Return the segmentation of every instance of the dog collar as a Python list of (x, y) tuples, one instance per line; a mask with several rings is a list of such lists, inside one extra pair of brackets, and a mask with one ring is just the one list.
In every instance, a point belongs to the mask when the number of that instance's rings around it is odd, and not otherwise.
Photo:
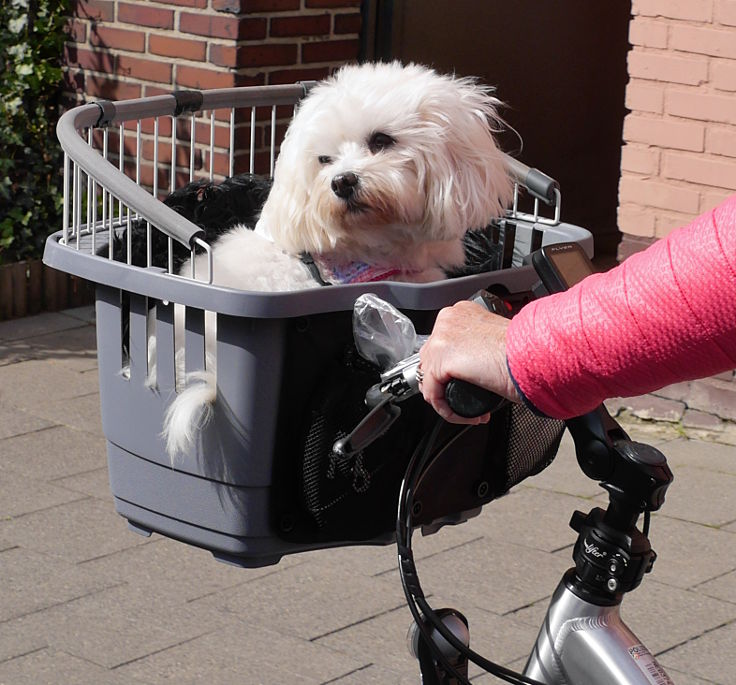
[(336, 284), (366, 283), (385, 280), (402, 272), (398, 268), (383, 267), (355, 261), (345, 262), (339, 262), (322, 255), (313, 255), (306, 253), (300, 257), (317, 281), (324, 285)]

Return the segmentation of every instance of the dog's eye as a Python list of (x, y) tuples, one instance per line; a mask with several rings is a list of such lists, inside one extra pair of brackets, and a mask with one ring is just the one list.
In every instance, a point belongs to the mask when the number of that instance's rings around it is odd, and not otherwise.
[(326, 165), (331, 163), (332, 161), (332, 157), (325, 155), (320, 155), (318, 158), (318, 162), (323, 165)]
[(370, 151), (374, 154), (394, 145), (396, 141), (392, 136), (382, 132), (376, 132), (372, 134), (368, 140), (368, 146)]

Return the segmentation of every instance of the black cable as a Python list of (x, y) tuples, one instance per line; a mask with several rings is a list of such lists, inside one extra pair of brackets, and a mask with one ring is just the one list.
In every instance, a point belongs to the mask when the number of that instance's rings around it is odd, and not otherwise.
[[(415, 569), (410, 547), (411, 541), (411, 515), (409, 511), (405, 524), (403, 524), (405, 503), (413, 501), (413, 491), (419, 476), (422, 471), (436, 441), (442, 422), (438, 420), (430, 433), (423, 438), (413, 453), (401, 484), (398, 506), (396, 532), (399, 562), (400, 577), (407, 604), (417, 627), (426, 643), (434, 655), (450, 675), (463, 685), (473, 685), (455, 669), (433, 640), (431, 635), (424, 624), (424, 618), (420, 613), (414, 598), (414, 592), (409, 588), (410, 584), (406, 576), (406, 564)], [(418, 577), (416, 583), (419, 593), (418, 582)]]
[[(464, 685), (471, 685), (468, 680), (454, 669), (434, 641), (429, 631), (422, 620), (422, 615), (447, 642), (461, 654), (490, 674), (516, 685), (544, 685), (539, 682), (502, 666), (483, 657), (462, 643), (445, 625), (425, 600), (419, 581), (411, 549), (411, 539), (413, 530), (412, 517), (412, 506), (415, 487), (433, 454), (436, 441), (443, 423), (439, 419), (430, 433), (420, 443), (411, 458), (401, 485), (397, 518), (397, 542), (399, 557), (399, 572), (408, 606), (422, 637), (445, 669), (455, 678)], [(407, 579), (407, 571), (411, 573), (411, 577)]]

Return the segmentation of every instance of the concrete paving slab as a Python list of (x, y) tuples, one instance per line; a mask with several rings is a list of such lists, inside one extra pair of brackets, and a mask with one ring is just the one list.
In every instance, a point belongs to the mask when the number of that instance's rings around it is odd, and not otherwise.
[(4, 404), (28, 410), (51, 399), (58, 400), (88, 395), (99, 390), (96, 375), (87, 374), (68, 368), (63, 362), (55, 359), (33, 359), (20, 363), (0, 366), (0, 400)]
[(110, 498), (108, 472), (106, 467), (101, 467), (89, 471), (76, 474), (69, 476), (50, 480), (52, 486), (59, 488), (78, 495), (97, 498), (103, 501), (109, 506)]
[(569, 526), (570, 518), (575, 510), (582, 510), (587, 513), (593, 506), (592, 501), (556, 492), (551, 492), (522, 484), (511, 494), (491, 503), (487, 507), (482, 519), (486, 524), (483, 528), (484, 535), (489, 539), (507, 541), (534, 549), (550, 552), (574, 543), (576, 534)]
[(40, 636), (53, 648), (110, 670), (191, 640), (220, 628), (233, 627), (234, 621), (225, 615), (201, 606), (196, 608), (183, 604), (175, 605), (162, 599), (144, 587), (136, 587), (126, 583), (79, 598), (24, 618), (18, 625), (24, 630)]
[(96, 367), (97, 363), (96, 340), (96, 330), (94, 326), (84, 324), (56, 333), (36, 336), (23, 339), (30, 346), (34, 358), (44, 360), (63, 361), (70, 369), (79, 371)]
[(22, 362), (33, 358), (33, 353), (29, 344), (23, 340), (6, 341), (0, 340), (0, 368)]
[(681, 439), (666, 442), (658, 447), (665, 455), (676, 478), (681, 467), (689, 467), (700, 468), (713, 471), (736, 475), (736, 451), (732, 446), (710, 442), (706, 442), (698, 440), (685, 440)]
[(86, 685), (146, 685), (146, 681), (131, 678), (92, 664), (84, 660), (54, 649), (41, 649), (5, 662), (0, 662), (0, 683), (11, 685)]
[(85, 498), (32, 513), (0, 523), (0, 534), (19, 545), (29, 544), (32, 539), (33, 549), (46, 555), (74, 564), (104, 556), (113, 552), (148, 543), (148, 539), (134, 534), (120, 535), (125, 529), (124, 521), (113, 510), (111, 506), (93, 498)]
[(736, 570), (734, 570), (700, 584), (694, 588), (698, 593), (734, 604), (736, 604)]
[[(384, 613), (373, 620), (357, 623), (318, 639), (317, 641), (336, 650), (359, 655), (370, 661), (380, 660), (381, 664), (409, 679), (414, 676), (416, 683), (417, 661), (409, 654), (405, 637), (412, 622), (411, 614), (405, 605), (393, 611)], [(461, 605), (442, 595), (432, 595), (428, 600), (436, 608), (452, 606), (465, 615), (469, 622), (472, 648), (485, 656), (504, 665), (529, 653), (537, 634), (536, 629), (510, 618), (497, 615), (469, 605)], [(471, 678), (482, 672), (476, 665), (470, 665)]]
[(0, 553), (0, 576), (3, 581), (3, 590), (0, 596), (0, 626), (13, 619), (39, 612), (50, 607), (63, 605), (75, 599), (103, 590), (111, 585), (109, 581), (63, 560), (56, 560), (26, 547), (16, 546)]
[[(629, 626), (647, 646), (653, 654), (657, 654), (690, 640), (712, 629), (736, 619), (736, 604), (721, 601), (705, 596), (700, 592), (678, 589), (657, 581), (656, 565), (651, 577), (645, 578), (641, 586), (626, 598), (621, 611), (622, 616)], [(678, 615), (687, 616), (687, 621), (673, 621), (672, 617)]]
[[(175, 604), (189, 603), (221, 593), (224, 599), (231, 590), (260, 577), (283, 572), (292, 565), (300, 563), (298, 556), (286, 557), (278, 566), (247, 570), (215, 561), (211, 553), (154, 534), (149, 544), (123, 549), (85, 563), (84, 568), (112, 584), (125, 582), (135, 587), (144, 588), (150, 593)], [(126, 538), (133, 534), (122, 528), (118, 535)]]
[[(384, 546), (351, 546), (326, 550), (319, 550), (298, 555), (297, 558), (309, 563), (326, 564), (330, 566), (348, 566), (357, 572), (367, 576), (375, 576), (394, 573), (398, 564), (395, 545), (391, 544)], [(485, 524), (482, 517), (487, 514), (483, 514), (459, 525), (448, 525), (429, 535), (423, 535), (419, 529), (414, 534), (414, 555), (416, 560), (424, 560), (472, 541), (482, 538)]]
[(2, 468), (0, 463), (0, 477), (2, 477), (4, 488), (8, 488), (0, 501), (0, 519), (8, 519), (43, 510), (57, 505), (75, 501), (84, 498), (86, 495), (40, 481), (30, 479), (20, 474)]
[[(0, 666), (6, 662), (15, 659), (24, 657), (41, 650), (46, 649), (48, 645), (43, 637), (30, 631), (20, 631), (14, 630), (16, 621), (8, 621), (0, 623)], [(3, 683), (11, 681), (0, 680)]]
[(674, 669), (670, 667), (667, 670), (668, 674), (674, 681), (678, 685), (714, 685), (714, 681), (706, 680)]
[(11, 437), (40, 430), (54, 425), (54, 422), (34, 415), (22, 409), (12, 406), (8, 404), (0, 403), (0, 440)]
[(685, 589), (690, 588), (733, 570), (735, 558), (732, 552), (736, 547), (736, 538), (733, 533), (654, 514), (649, 535), (653, 549), (657, 552), (656, 575), (658, 581)]
[(49, 480), (91, 471), (106, 465), (105, 439), (99, 436), (63, 426), (53, 426), (46, 429), (36, 431), (0, 441), (0, 453), (4, 468), (37, 480)]
[(26, 410), (41, 420), (58, 425), (62, 425), (98, 436), (102, 434), (102, 425), (99, 392), (94, 392), (69, 399), (56, 400), (41, 402)]
[(375, 664), (371, 664), (330, 682), (330, 685), (385, 685), (389, 683), (399, 685), (417, 685), (418, 682), (416, 673), (408, 674), (400, 674)]
[(736, 475), (686, 466), (680, 466), (675, 469), (675, 479), (668, 489), (665, 506), (661, 510), (663, 516), (677, 518), (713, 527), (723, 526), (733, 520), (734, 512), (730, 507), (724, 506), (736, 494)]
[[(397, 559), (395, 546), (391, 544), (386, 546), (352, 546), (335, 548), (330, 550), (317, 550), (283, 558), (304, 563), (322, 565), (351, 567), (358, 574), (368, 577), (377, 576), (383, 573), (390, 572), (396, 568)], [(432, 549), (438, 550), (445, 549), (452, 544), (448, 530), (444, 528), (436, 534), (423, 539), (429, 540)]]
[(724, 626), (710, 631), (692, 640), (657, 657), (665, 668), (671, 667), (677, 670), (700, 677), (720, 685), (736, 685), (736, 651), (733, 646), (736, 642), (736, 622), (732, 622)]
[(79, 307), (63, 310), (63, 315), (74, 318), (85, 323), (93, 325), (96, 323), (95, 306), (92, 304)]
[(351, 568), (312, 564), (299, 564), (281, 572), (262, 576), (235, 588), (222, 591), (205, 598), (201, 603), (217, 607), (231, 615), (239, 617), (251, 626), (260, 626), (313, 641), (324, 635), (404, 606), (404, 600), (400, 585), (379, 577), (365, 577), (353, 572)]
[(64, 312), (46, 312), (39, 314), (0, 322), (0, 340), (4, 341), (25, 339), (41, 335), (52, 335), (72, 328), (89, 327), (90, 322), (78, 316), (70, 315)]
[(406, 637), (408, 629), (412, 622), (410, 614), (405, 603), (368, 620), (361, 621), (345, 626), (339, 630), (328, 633), (314, 640), (318, 644), (340, 653), (344, 653), (367, 663), (379, 663), (393, 673), (409, 676), (418, 672), (416, 661), (408, 652)]
[(556, 586), (564, 570), (570, 566), (569, 562), (540, 551), (496, 540), (483, 539), (462, 546), (450, 552), (433, 557), (430, 563), (419, 564), (419, 572), (424, 591), (434, 593), (442, 592), (448, 600), (475, 606), (500, 614), (505, 614), (549, 595)]
[(155, 682), (167, 682), (179, 685), (198, 685), (205, 682), (209, 685), (230, 685), (241, 682), (257, 685), (274, 685), (282, 683), (297, 685), (317, 685), (334, 681), (347, 675), (352, 674), (369, 665), (358, 658), (335, 652), (320, 645), (259, 627), (257, 629), (243, 623), (217, 631), (116, 669), (125, 676), (146, 678)]

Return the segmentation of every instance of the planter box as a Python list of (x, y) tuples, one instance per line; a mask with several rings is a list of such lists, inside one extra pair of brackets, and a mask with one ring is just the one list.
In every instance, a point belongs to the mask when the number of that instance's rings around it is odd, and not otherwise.
[(70, 275), (47, 266), (39, 259), (19, 262), (0, 266), (0, 320), (17, 318), (45, 311), (53, 311), (90, 304), (95, 300), (93, 290), (88, 282), (78, 277)]

